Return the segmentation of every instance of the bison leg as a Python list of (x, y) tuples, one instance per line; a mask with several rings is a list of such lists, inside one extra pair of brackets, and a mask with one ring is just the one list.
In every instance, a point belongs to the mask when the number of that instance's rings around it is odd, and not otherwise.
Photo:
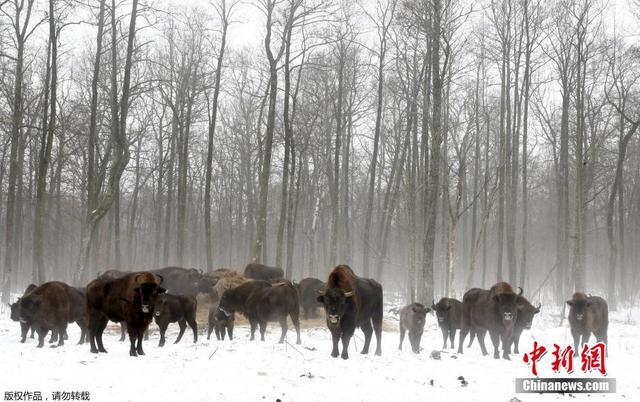
[[(228, 336), (229, 336), (229, 340), (232, 340), (233, 338), (233, 332), (234, 326), (232, 322), (227, 328)], [(223, 338), (224, 336), (224, 326), (223, 328)]]
[(510, 359), (509, 355), (511, 350), (511, 345), (513, 341), (513, 337), (509, 337), (505, 338), (504, 336), (501, 336), (501, 339), (503, 347), (503, 359), (507, 360), (511, 360)]
[(44, 345), (44, 338), (45, 338), (48, 331), (48, 330), (41, 328), (37, 328), (38, 338), (38, 343), (37, 348), (42, 348)]
[(485, 341), (486, 331), (484, 330), (479, 330), (478, 332), (474, 331), (475, 334), (477, 334), (478, 342), (480, 346), (483, 356), (489, 355), (485, 345)]
[[(20, 324), (21, 328), (21, 341), (19, 342), (24, 343), (26, 340), (26, 338), (29, 331), (29, 324), (21, 322)], [(34, 329), (32, 328), (31, 336), (33, 339), (33, 333)]]
[(519, 354), (519, 341), (522, 331), (520, 330), (516, 330), (514, 333), (513, 340), (512, 342), (514, 350), (512, 351), (516, 354)]
[(469, 336), (469, 342), (467, 346), (467, 348), (469, 348), (471, 347), (474, 340), (476, 336), (476, 331), (470, 331)]
[(348, 348), (349, 344), (354, 332), (355, 328), (354, 329), (347, 332), (348, 331), (343, 331), (341, 339), (342, 339), (342, 349), (341, 358), (345, 360), (349, 358), (348, 353)]
[(421, 334), (413, 332), (414, 331), (409, 331), (409, 338), (413, 353), (419, 354), (420, 348), (419, 346), (420, 342), (420, 338)]
[[(284, 340), (286, 336), (288, 330), (287, 317), (285, 314), (280, 320), (279, 320), (281, 328), (281, 336), (279, 342), (280, 343), (284, 343)], [(261, 331), (262, 333), (262, 329), (261, 327)]]
[[(361, 325), (361, 329), (365, 336), (365, 339), (363, 348), (361, 352), (361, 354), (368, 354), (368, 352), (370, 344), (373, 331), (370, 321), (367, 321)], [(343, 340), (344, 342), (344, 338), (343, 336)]]
[(145, 331), (144, 329), (140, 329), (138, 332), (137, 340), (137, 344), (136, 351), (139, 356), (144, 355), (145, 355), (142, 346), (143, 335)]
[(130, 356), (135, 357), (137, 356), (136, 346), (136, 342), (138, 337), (137, 331), (133, 329), (129, 324), (127, 327), (130, 343)]
[(447, 338), (449, 330), (445, 327), (440, 327), (443, 339), (443, 344), (442, 348), (445, 349), (447, 349)]
[(197, 322), (195, 321), (195, 317), (190, 317), (187, 321), (193, 332), (194, 337), (194, 341), (192, 342), (196, 343), (198, 338), (198, 331)]
[(463, 354), (463, 349), (464, 341), (466, 337), (469, 332), (469, 328), (463, 321), (462, 327), (460, 331), (459, 340), (458, 350), (457, 353), (459, 354)]
[(96, 339), (98, 347), (98, 351), (103, 353), (107, 353), (106, 349), (104, 348), (103, 341), (102, 337), (105, 329), (108, 323), (108, 319), (104, 317), (100, 320), (97, 330), (97, 335)]
[[(34, 339), (34, 334), (36, 331), (35, 327), (31, 326), (31, 331), (30, 338), (33, 339)], [(27, 328), (29, 328), (29, 326), (27, 323)]]
[(402, 346), (406, 331), (406, 330), (401, 324), (400, 327), (400, 341), (398, 349), (401, 350), (402, 350)]
[(380, 357), (381, 353), (381, 345), (382, 323), (383, 317), (382, 302), (382, 298), (377, 310), (373, 312), (372, 319), (373, 327), (376, 337), (376, 348), (375, 355)]
[(332, 338), (333, 350), (332, 348), (331, 356), (335, 358), (339, 355), (338, 345), (340, 338), (340, 334), (339, 332), (335, 330), (331, 330)]
[(456, 330), (455, 328), (451, 329), (450, 327), (449, 332), (449, 337), (451, 348), (452, 350), (454, 347), (454, 342), (455, 338)]
[(95, 317), (96, 312), (90, 310), (88, 329), (88, 333), (90, 345), (90, 349), (91, 353), (98, 353), (98, 349), (97, 349), (95, 340), (96, 340), (97, 327), (98, 325), (97, 320)]
[[(220, 326), (215, 326), (215, 331), (216, 339), (219, 340), (224, 340), (224, 327), (223, 327), (221, 332), (221, 330)], [(220, 333), (222, 332), (222, 334)]]
[(578, 352), (578, 348), (580, 339), (581, 333), (578, 329), (571, 328), (571, 332), (574, 342), (574, 351), (576, 351), (576, 355), (573, 356), (576, 357), (577, 357)]
[(180, 328), (179, 334), (177, 338), (174, 343), (176, 344), (180, 342), (180, 341), (183, 336), (186, 329), (186, 325), (187, 325), (185, 320), (180, 320), (179, 319), (178, 324)]
[(127, 333), (127, 327), (126, 322), (120, 322), (121, 333), (120, 340), (122, 342), (124, 342), (126, 338), (125, 334)]
[(160, 331), (160, 338), (158, 346), (162, 348), (165, 344), (165, 334), (168, 327), (168, 323), (164, 322), (158, 324)]
[[(266, 320), (260, 320), (259, 323), (261, 339), (261, 341), (265, 341), (265, 334), (266, 330), (267, 322)], [(282, 341), (279, 342), (282, 343)]]
[[(214, 320), (213, 313), (211, 310), (208, 316), (208, 325), (207, 340), (209, 340), (214, 328)], [(217, 332), (216, 335), (217, 337)]]
[(500, 358), (499, 347), (500, 341), (500, 337), (499, 333), (491, 331), (489, 332), (494, 348), (494, 359), (498, 359)]
[(58, 341), (58, 333), (57, 329), (53, 329), (51, 332), (51, 336), (49, 340), (50, 345), (51, 344), (54, 343)]
[(255, 332), (257, 328), (258, 323), (257, 322), (255, 319), (250, 319), (250, 341), (253, 341), (255, 338)]
[(61, 334), (59, 337), (58, 345), (56, 346), (63, 346), (65, 338), (67, 323), (65, 320), (58, 328), (58, 333)]
[[(299, 308), (295, 308), (290, 312), (290, 316), (292, 320), (294, 327), (295, 327), (297, 339), (296, 340), (296, 344), (301, 344), (300, 329)], [(286, 316), (285, 319), (286, 321)]]
[(81, 333), (80, 339), (78, 343), (78, 344), (82, 344), (86, 341), (87, 333), (87, 323), (85, 319), (84, 319), (77, 321), (77, 325), (80, 327)]

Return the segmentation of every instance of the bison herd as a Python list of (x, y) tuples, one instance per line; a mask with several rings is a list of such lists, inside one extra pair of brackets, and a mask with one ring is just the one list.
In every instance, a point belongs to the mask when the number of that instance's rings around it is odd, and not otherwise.
[[(264, 342), (267, 322), (278, 322), (281, 328), (280, 343), (285, 341), (290, 317), (296, 331), (296, 343), (300, 344), (300, 311), (306, 319), (317, 317), (317, 308), (324, 307), (327, 326), (332, 336), (332, 357), (348, 358), (348, 346), (357, 326), (364, 333), (364, 344), (360, 352), (367, 355), (374, 332), (376, 339), (375, 355), (380, 355), (383, 317), (383, 290), (381, 284), (373, 279), (358, 277), (348, 265), (338, 265), (330, 273), (326, 282), (313, 278), (305, 278), (297, 284), (284, 279), (282, 269), (251, 262), (242, 273), (226, 268), (207, 273), (194, 269), (167, 267), (157, 270), (130, 272), (111, 270), (102, 273), (84, 288), (76, 288), (56, 280), (39, 286), (29, 285), (22, 296), (11, 306), (11, 319), (21, 324), (21, 342), (25, 342), (29, 330), (38, 334), (38, 347), (43, 347), (45, 335), (51, 330), (50, 342), (62, 346), (67, 338), (67, 324), (75, 322), (81, 328), (80, 345), (88, 338), (91, 353), (107, 353), (102, 340), (108, 321), (121, 323), (121, 342), (129, 335), (131, 356), (145, 355), (141, 344), (153, 319), (159, 327), (161, 348), (165, 343), (165, 333), (170, 323), (178, 323), (180, 330), (175, 344), (181, 340), (188, 325), (193, 332), (193, 343), (199, 339), (196, 318), (198, 293), (206, 293), (210, 301), (207, 340), (214, 331), (217, 340), (232, 339), (236, 313), (240, 313), (250, 323), (250, 340), (254, 340), (257, 328)], [(454, 348), (455, 334), (459, 330), (458, 353), (463, 353), (464, 340), (469, 336), (469, 348), (476, 338), (483, 355), (488, 355), (484, 339), (488, 331), (493, 348), (493, 357), (508, 359), (512, 349), (517, 354), (522, 331), (532, 327), (533, 318), (540, 312), (541, 305), (534, 306), (525, 297), (521, 288), (516, 291), (506, 282), (500, 282), (488, 289), (473, 288), (467, 291), (461, 301), (451, 298), (442, 298), (428, 307), (419, 303), (412, 303), (396, 311), (399, 315), (400, 350), (407, 331), (412, 352), (419, 353), (427, 313), (433, 310), (442, 333), (443, 348)], [(576, 349), (594, 334), (597, 341), (607, 343), (608, 309), (606, 301), (600, 297), (576, 293), (566, 303), (570, 307), (569, 322)]]

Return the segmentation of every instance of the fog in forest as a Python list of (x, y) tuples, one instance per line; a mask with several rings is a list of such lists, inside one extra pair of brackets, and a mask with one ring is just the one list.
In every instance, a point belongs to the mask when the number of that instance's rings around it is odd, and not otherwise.
[(606, 297), (611, 308), (638, 303), (640, 241), (640, 1), (504, 0), (469, 2), (465, 0), (298, 0), (212, 1), (0, 0), (0, 280), (3, 302), (29, 284), (57, 280), (83, 286), (106, 269), (141, 270), (173, 265), (210, 271), (222, 267), (240, 269), (253, 260), (284, 269), (286, 278), (297, 280), (310, 276), (324, 279), (335, 264), (346, 263), (360, 276), (375, 278), (401, 298), (427, 303), (446, 295), (460, 298), (469, 287), (489, 287), (500, 279), (521, 287), (528, 298), (559, 305), (577, 290)]

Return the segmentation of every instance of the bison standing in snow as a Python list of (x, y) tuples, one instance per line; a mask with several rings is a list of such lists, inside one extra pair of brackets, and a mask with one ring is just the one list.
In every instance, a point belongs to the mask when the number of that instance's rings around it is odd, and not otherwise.
[(197, 303), (195, 298), (183, 295), (161, 294), (158, 297), (155, 307), (155, 321), (160, 330), (160, 337), (159, 346), (162, 347), (165, 343), (165, 334), (168, 327), (169, 323), (178, 322), (180, 330), (179, 334), (174, 343), (179, 343), (186, 329), (187, 322), (192, 329), (195, 343), (197, 342), (198, 332), (196, 318)]
[(400, 339), (399, 350), (401, 350), (406, 331), (409, 330), (409, 339), (413, 353), (419, 353), (420, 349), (420, 343), (423, 332), (424, 331), (425, 319), (426, 314), (431, 310), (420, 303), (412, 303), (400, 309), (400, 320), (399, 324), (400, 332)]
[(40, 348), (44, 346), (44, 338), (49, 330), (58, 332), (58, 347), (64, 344), (67, 323), (79, 320), (79, 325), (83, 328), (83, 314), (79, 317), (75, 316), (76, 306), (71, 305), (76, 303), (74, 296), (76, 290), (65, 283), (55, 281), (45, 283), (30, 292), (19, 300), (19, 320), (29, 324), (36, 328), (39, 339), (37, 347)]
[(324, 305), (326, 315), (327, 325), (332, 335), (333, 348), (331, 354), (332, 358), (339, 356), (338, 344), (341, 339), (343, 345), (341, 357), (348, 360), (348, 346), (357, 325), (363, 331), (365, 338), (362, 354), (367, 354), (373, 332), (375, 331), (377, 344), (375, 355), (381, 355), (381, 340), (383, 309), (383, 296), (382, 287), (379, 283), (372, 279), (357, 277), (348, 265), (338, 265), (330, 273), (327, 282), (326, 289), (320, 291), (317, 300)]
[(452, 298), (448, 298), (442, 297), (438, 303), (432, 303), (431, 309), (435, 312), (439, 326), (441, 330), (443, 338), (443, 349), (447, 349), (447, 338), (449, 338), (451, 348), (454, 349), (455, 332), (461, 328), (462, 314), (462, 302)]
[(507, 282), (499, 282), (489, 290), (474, 288), (466, 292), (463, 298), (462, 323), (458, 349), (458, 353), (463, 354), (463, 343), (466, 336), (470, 331), (474, 332), (478, 335), (478, 339), (483, 355), (487, 355), (488, 353), (484, 344), (484, 336), (488, 330), (494, 347), (494, 358), (500, 358), (499, 347), (501, 339), (503, 344), (503, 358), (508, 360), (515, 322), (517, 318), (518, 309), (517, 298), (522, 292), (522, 288), (517, 295)]
[(217, 340), (225, 340), (225, 330), (230, 340), (233, 340), (233, 332), (235, 319), (234, 314), (227, 315), (219, 309), (217, 304), (210, 307), (208, 315), (208, 330), (207, 339), (209, 340), (212, 333), (215, 329), (215, 333)]
[(150, 272), (134, 272), (117, 279), (97, 279), (88, 284), (86, 290), (89, 315), (89, 335), (92, 353), (106, 352), (102, 340), (102, 335), (109, 320), (117, 322), (126, 322), (130, 341), (130, 356), (144, 355), (142, 344), (143, 336), (153, 318), (154, 308), (158, 295), (167, 291), (160, 287), (162, 278)]
[(595, 336), (597, 341), (602, 342), (606, 345), (608, 341), (607, 335), (608, 327), (608, 304), (603, 298), (596, 296), (586, 295), (580, 292), (575, 292), (571, 299), (565, 302), (570, 306), (569, 317), (568, 318), (572, 335), (574, 340), (574, 349), (578, 354), (578, 345), (587, 343), (592, 332)]
[[(25, 320), (20, 318), (20, 297), (17, 301), (9, 305), (11, 313), (10, 314), (10, 318), (14, 321), (20, 322), (21, 330), (21, 343), (25, 343), (29, 329), (31, 329), (31, 333), (30, 337), (33, 338), (34, 336), (35, 329), (30, 323)], [(34, 284), (30, 284), (25, 290), (22, 297), (26, 296), (29, 293), (38, 287)]]

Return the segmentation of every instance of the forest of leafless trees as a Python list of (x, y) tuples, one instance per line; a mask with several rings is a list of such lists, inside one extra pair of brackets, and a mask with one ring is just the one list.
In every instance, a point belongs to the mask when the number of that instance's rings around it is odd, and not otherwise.
[(208, 0), (187, 2), (140, 0), (0, 0), (0, 282), (3, 301), (26, 285), (55, 279), (83, 285), (102, 270), (154, 268), (171, 265), (211, 270), (222, 267), (242, 268), (251, 259), (284, 268), (287, 278), (324, 277), (336, 263), (347, 263), (360, 275), (376, 278), (408, 300), (428, 301), (446, 294), (459, 297), (469, 287), (488, 287), (501, 278), (550, 303), (562, 303), (575, 289), (607, 297), (611, 307), (637, 302), (640, 275), (640, 3), (636, 0), (330, 0)]

